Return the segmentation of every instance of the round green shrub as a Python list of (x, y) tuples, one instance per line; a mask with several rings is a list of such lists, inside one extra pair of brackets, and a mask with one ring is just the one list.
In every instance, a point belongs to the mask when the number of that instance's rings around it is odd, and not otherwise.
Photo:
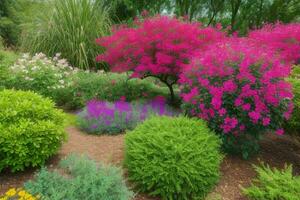
[(213, 132), (209, 130), (205, 122), (201, 120), (182, 117), (175, 118), (164, 116), (162, 117), (152, 117), (136, 127), (135, 129), (127, 134), (125, 140), (125, 164), (128, 169), (129, 179), (137, 184), (135, 185), (143, 192), (148, 192), (154, 196), (160, 196), (164, 199), (171, 200), (175, 199), (180, 200), (203, 199), (218, 181), (219, 177), (219, 169), (222, 157), (219, 151), (221, 141)]
[(40, 166), (44, 164), (47, 158), (56, 153), (66, 136), (64, 129), (65, 119), (64, 121), (65, 116), (62, 111), (55, 108), (53, 102), (38, 95), (32, 92), (17, 91), (11, 90), (4, 90), (0, 92), (0, 171), (6, 168), (16, 171), (24, 170), (25, 167), (31, 167)]

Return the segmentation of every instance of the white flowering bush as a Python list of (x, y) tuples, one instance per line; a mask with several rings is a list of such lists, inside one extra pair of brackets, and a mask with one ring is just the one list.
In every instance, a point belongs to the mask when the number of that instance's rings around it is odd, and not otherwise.
[(70, 66), (66, 59), (60, 59), (60, 54), (56, 54), (53, 58), (48, 57), (42, 53), (39, 53), (32, 56), (28, 54), (24, 54), (9, 68), (11, 76), (10, 80), (5, 87), (18, 89), (23, 90), (31, 90), (39, 93), (45, 96), (50, 97), (56, 100), (59, 98), (58, 95), (63, 93), (62, 91), (68, 88), (71, 84), (71, 76), (78, 71), (71, 66)]

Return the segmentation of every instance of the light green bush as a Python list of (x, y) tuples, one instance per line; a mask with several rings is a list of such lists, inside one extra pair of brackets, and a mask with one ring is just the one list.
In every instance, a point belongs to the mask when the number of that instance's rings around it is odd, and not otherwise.
[(14, 171), (24, 170), (25, 167), (36, 166), (40, 166), (44, 164), (47, 158), (55, 154), (61, 145), (66, 136), (64, 129), (64, 120), (65, 116), (61, 111), (54, 108), (54, 103), (50, 100), (42, 97), (32, 92), (17, 91), (11, 90), (4, 90), (0, 92), (0, 171), (5, 168), (8, 168)]
[(253, 182), (251, 186), (247, 188), (243, 188), (243, 193), (252, 200), (299, 200), (300, 196), (300, 177), (296, 175), (296, 177), (292, 175), (292, 166), (285, 167), (285, 169), (281, 170), (275, 169), (277, 168), (272, 169), (267, 165), (263, 165), (261, 166), (254, 166), (258, 176)]
[(289, 133), (294, 134), (298, 134), (300, 130), (300, 79), (294, 78), (289, 78), (288, 81), (292, 84), (294, 97), (293, 99), (294, 107), (293, 112), (291, 117), (285, 124), (284, 129)]
[(95, 57), (102, 50), (95, 44), (95, 39), (109, 33), (111, 23), (109, 16), (109, 12), (105, 6), (101, 2), (103, 1), (85, 0), (54, 0), (52, 1), (48, 1), (47, 11), (42, 10), (39, 16), (35, 18), (30, 22), (24, 25), (23, 42), (22, 46), (26, 51), (30, 51), (32, 53), (43, 52), (50, 56), (54, 56), (55, 53), (60, 52), (62, 53), (62, 57), (66, 58), (73, 66), (85, 69), (96, 67)]
[(184, 117), (154, 117), (137, 126), (133, 131), (127, 133), (125, 140), (125, 165), (128, 169), (129, 179), (135, 183), (138, 189), (144, 192), (148, 192), (154, 196), (160, 196), (164, 199), (171, 200), (175, 199), (180, 200), (204, 199), (207, 193), (212, 189), (219, 179), (219, 169), (222, 157), (219, 151), (221, 143), (219, 139), (213, 132), (209, 130), (205, 122), (197, 119), (191, 119)]
[(290, 119), (284, 124), (284, 128), (288, 133), (298, 135), (298, 134), (300, 131), (300, 66), (294, 66), (294, 68), (291, 75), (287, 80), (289, 82), (290, 82), (293, 88), (293, 92), (294, 96), (293, 101), (294, 107), (292, 115)]
[(84, 156), (79, 156), (72, 155), (60, 162), (60, 167), (68, 173), (68, 176), (62, 175), (56, 171), (53, 172), (43, 169), (38, 173), (33, 181), (28, 181), (25, 185), (26, 190), (27, 190), (34, 194), (38, 194), (42, 195), (42, 200), (85, 200), (129, 200), (134, 195), (127, 188), (122, 178), (120, 169), (112, 166), (99, 166), (93, 161)]

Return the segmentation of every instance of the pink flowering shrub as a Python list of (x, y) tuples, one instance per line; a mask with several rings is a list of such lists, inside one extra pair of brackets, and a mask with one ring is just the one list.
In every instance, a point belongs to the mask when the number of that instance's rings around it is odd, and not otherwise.
[(110, 66), (112, 71), (117, 72), (133, 71), (132, 77), (146, 78), (150, 76), (155, 77), (167, 85), (170, 91), (172, 99), (174, 99), (174, 94), (172, 86), (176, 83), (181, 72), (184, 66), (188, 64), (189, 60), (193, 55), (195, 51), (204, 50), (206, 49), (208, 45), (224, 38), (224, 34), (213, 28), (201, 28), (200, 24), (181, 21), (178, 19), (165, 16), (157, 16), (152, 18), (148, 18), (143, 20), (137, 20), (134, 27), (130, 27), (122, 26), (114, 30), (112, 35), (100, 38), (96, 40), (98, 44), (106, 49), (105, 53), (96, 57), (97, 61), (102, 61), (107, 62)]
[(290, 62), (296, 64), (300, 62), (300, 23), (282, 24), (279, 23), (274, 25), (269, 24), (264, 26), (262, 29), (251, 31), (249, 34), (249, 38), (253, 39), (254, 40), (260, 45), (264, 44), (275, 49), (282, 56), (285, 61)]
[(283, 134), (282, 123), (291, 116), (293, 105), (291, 101), (293, 96), (291, 90), (291, 86), (283, 79), (290, 74), (290, 65), (282, 64), (279, 57), (276, 57), (273, 51), (258, 47), (247, 39), (234, 38), (228, 41), (213, 45), (206, 51), (193, 60), (180, 77), (182, 96), (184, 103), (183, 107), (185, 108), (189, 115), (198, 117), (208, 121), (211, 128), (212, 128), (221, 135), (224, 141), (224, 148), (230, 151), (241, 152), (246, 159), (250, 154), (255, 153), (258, 149), (257, 141), (262, 133), (268, 130), (275, 130), (278, 135)]

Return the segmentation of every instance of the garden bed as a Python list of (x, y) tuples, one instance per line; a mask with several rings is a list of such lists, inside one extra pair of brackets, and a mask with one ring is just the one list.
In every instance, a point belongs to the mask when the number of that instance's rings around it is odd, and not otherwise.
[[(252, 165), (262, 162), (266, 163), (273, 167), (277, 167), (282, 168), (285, 163), (293, 164), (293, 167), (295, 175), (300, 175), (300, 146), (299, 142), (290, 136), (286, 135), (282, 136), (278, 136), (269, 134), (261, 143), (261, 153), (256, 157), (246, 161), (234, 156), (226, 156), (221, 167), (222, 176), (220, 182), (210, 196), (212, 200), (218, 199), (227, 200), (245, 200), (247, 199), (240, 194), (240, 186), (248, 186), (251, 180), (256, 175)], [(71, 153), (83, 153), (98, 161), (101, 161), (107, 164), (115, 164), (122, 167), (124, 144), (124, 135), (109, 136), (105, 135), (99, 136), (84, 134), (75, 127), (69, 127), (67, 130), (69, 137), (68, 142), (64, 144), (59, 153), (48, 161), (47, 166), (53, 170), (57, 165), (59, 160)], [(32, 178), (35, 171), (35, 169), (29, 169), (24, 172), (16, 173), (13, 174), (4, 170), (0, 175), (0, 194), (3, 194), (8, 189), (12, 187), (21, 187), (24, 182)], [(154, 200), (150, 198), (144, 195), (137, 195), (135, 199), (138, 200)]]

